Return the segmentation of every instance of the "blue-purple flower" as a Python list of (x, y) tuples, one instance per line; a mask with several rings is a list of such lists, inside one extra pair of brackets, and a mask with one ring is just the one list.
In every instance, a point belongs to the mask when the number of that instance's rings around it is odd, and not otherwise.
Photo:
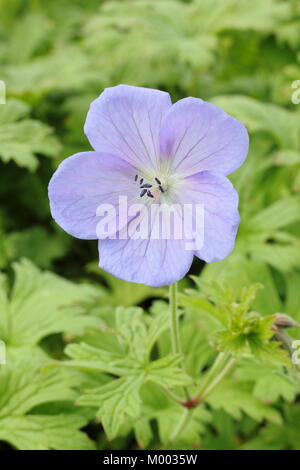
[[(73, 155), (62, 162), (50, 181), (49, 194), (52, 216), (67, 233), (82, 239), (99, 239), (100, 266), (105, 270), (124, 280), (155, 286), (171, 284), (182, 278), (189, 271), (194, 255), (207, 262), (217, 261), (226, 257), (233, 250), (239, 219), (237, 193), (226, 176), (238, 168), (246, 157), (248, 149), (248, 134), (244, 125), (213, 104), (197, 98), (185, 98), (172, 105), (168, 92), (124, 85), (106, 89), (91, 105), (86, 121), (84, 130), (94, 150)], [(122, 223), (106, 236), (99, 234), (98, 226), (100, 218), (98, 210), (99, 206), (107, 205), (113, 208), (111, 218), (115, 219), (120, 212), (120, 196), (126, 196), (129, 205), (139, 203), (148, 211), (154, 207), (167, 206), (204, 205), (203, 245), (186, 249), (186, 236), (178, 238), (172, 235), (168, 238), (152, 238), (151, 234), (162, 216), (154, 217), (149, 226), (149, 236), (142, 238), (117, 236), (127, 228), (137, 228), (136, 216), (122, 216)]]

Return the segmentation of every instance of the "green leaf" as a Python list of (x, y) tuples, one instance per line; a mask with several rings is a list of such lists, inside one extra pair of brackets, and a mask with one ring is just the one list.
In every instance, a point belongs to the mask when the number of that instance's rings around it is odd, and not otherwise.
[(212, 414), (211, 421), (211, 426), (206, 432), (203, 437), (201, 444), (201, 449), (206, 450), (234, 450), (238, 448), (238, 440), (236, 437), (237, 428), (236, 424), (233, 420), (227, 413), (222, 410), (214, 410)]
[(10, 124), (15, 122), (26, 117), (29, 113), (30, 109), (29, 105), (22, 101), (12, 98), (7, 101), (5, 105), (0, 107), (0, 125), (2, 126), (6, 124)]
[[(7, 56), (11, 62), (17, 64), (25, 62), (32, 57), (32, 55), (46, 43), (49, 37), (49, 33), (51, 30), (51, 23), (46, 16), (38, 13), (33, 13), (25, 15), (21, 20), (16, 22), (12, 32), (11, 33), (11, 40), (6, 50)], [(29, 30), (31, 34), (27, 34)]]
[(275, 449), (281, 448), (286, 449), (299, 450), (300, 448), (299, 441), (300, 437), (299, 426), (298, 426), (300, 414), (299, 404), (295, 404), (292, 406), (287, 404), (283, 406), (284, 426), (280, 426), (275, 424), (270, 423), (263, 429), (261, 433), (263, 437), (266, 442), (272, 444)]
[(87, 421), (77, 415), (67, 415), (61, 414), (57, 416), (37, 416), (33, 415), (19, 416), (11, 416), (0, 420), (0, 440), (8, 442), (20, 450), (49, 450), (53, 449), (62, 450), (92, 450), (96, 447), (86, 434), (78, 430), (86, 424)]
[(72, 388), (78, 383), (78, 373), (62, 370), (50, 370), (45, 372), (41, 372), (41, 366), (45, 361), (45, 357), (42, 361), (40, 358), (30, 359), (28, 354), (23, 358), (17, 360), (10, 364), (7, 364), (0, 369), (1, 382), (0, 383), (0, 418), (11, 415), (18, 416), (27, 413), (34, 407), (42, 403), (53, 401), (66, 400), (75, 400), (76, 394)]
[[(0, 251), (2, 251), (3, 260), (0, 261), (0, 267), (6, 267), (9, 262), (25, 257), (30, 259), (34, 263), (43, 268), (48, 268), (52, 265), (53, 261), (63, 256), (70, 245), (72, 239), (60, 230), (55, 233), (51, 233), (42, 227), (38, 226), (25, 230), (12, 232), (8, 234), (0, 234)], [(44, 250), (45, 246), (47, 246), (47, 250)]]
[(103, 305), (103, 309), (108, 310), (112, 307), (120, 306), (121, 305), (125, 307), (136, 305), (148, 298), (154, 296), (160, 296), (165, 292), (165, 288), (155, 288), (141, 284), (125, 282), (100, 269), (98, 263), (90, 263), (88, 266), (88, 271), (93, 273), (102, 278), (108, 284), (109, 288), (106, 293), (106, 295), (101, 301), (101, 305)]
[(50, 54), (34, 58), (29, 62), (17, 64), (12, 63), (6, 66), (3, 71), (3, 77), (6, 83), (9, 83), (11, 92), (18, 95), (32, 94), (38, 96), (45, 94), (52, 90), (57, 91), (67, 91), (81, 88), (85, 83), (97, 79), (97, 74), (91, 62), (91, 57), (72, 44), (67, 44), (62, 48), (54, 49)]
[(297, 113), (293, 112), (272, 104), (266, 103), (262, 103), (252, 98), (236, 95), (238, 96), (219, 96), (214, 98), (213, 102), (246, 124), (249, 128), (251, 132), (259, 131), (261, 130), (270, 132), (279, 146), (289, 149), (295, 149), (299, 148), (300, 141), (299, 132), (300, 127)]
[(296, 271), (287, 275), (286, 276), (286, 300), (285, 311), (297, 320), (300, 321), (300, 300), (299, 293), (300, 277), (300, 273)]
[[(193, 447), (199, 446), (200, 442), (200, 435), (204, 433), (207, 425), (211, 420), (211, 413), (203, 407), (199, 406), (193, 410), (193, 413), (187, 427), (185, 429), (178, 437), (178, 442), (193, 445)], [(179, 424), (186, 416), (187, 410), (178, 405), (174, 405), (170, 410), (166, 410), (158, 415), (158, 422), (160, 438), (163, 443), (167, 443), (170, 447), (170, 441)]]
[(277, 229), (284, 227), (297, 221), (299, 221), (300, 217), (300, 198), (297, 196), (292, 196), (283, 198), (262, 210), (258, 213), (248, 222), (251, 226), (253, 231), (266, 231), (270, 232)]
[(146, 346), (146, 354), (150, 354), (152, 349), (157, 341), (165, 331), (169, 329), (170, 325), (170, 316), (169, 312), (168, 307), (164, 305), (164, 310), (160, 311), (156, 316), (152, 316), (149, 325), (147, 333), (145, 340)]
[(136, 359), (132, 358), (96, 347), (94, 347), (84, 343), (72, 344), (68, 345), (65, 351), (67, 355), (74, 360), (57, 363), (57, 366), (61, 365), (65, 367), (69, 367), (82, 370), (86, 370), (102, 372), (121, 376), (136, 373), (140, 365)]
[(274, 364), (273, 366), (259, 363), (252, 361), (247, 361), (243, 360), (237, 368), (235, 375), (239, 380), (247, 382), (252, 381), (254, 382), (253, 395), (264, 403), (274, 403), (281, 397), (288, 402), (293, 400), (299, 390), (300, 383), (297, 379), (296, 374), (292, 369), (288, 370), (278, 367)]
[(242, 418), (242, 412), (248, 415), (257, 421), (260, 422), (266, 419), (275, 424), (282, 424), (282, 419), (279, 412), (270, 406), (265, 404), (253, 396), (252, 393), (247, 384), (244, 385), (235, 383), (230, 383), (228, 380), (223, 382), (208, 396), (207, 401), (214, 409), (222, 409), (224, 410), (233, 417), (238, 420)]
[(218, 282), (226, 288), (232, 289), (233, 287), (237, 297), (239, 296), (243, 288), (254, 283), (260, 283), (265, 287), (258, 291), (252, 304), (252, 308), (264, 314), (271, 314), (277, 311), (283, 311), (283, 306), (274, 280), (268, 266), (259, 261), (251, 260), (239, 253), (235, 253), (223, 261), (216, 263), (212, 263), (206, 266), (200, 278), (209, 283), (213, 281), (218, 275)]
[(78, 399), (78, 404), (86, 406), (96, 406), (100, 409), (97, 412), (97, 416), (100, 420), (109, 439), (113, 439), (118, 433), (123, 424), (125, 424), (128, 419), (134, 419), (139, 418), (141, 401), (139, 394), (139, 390), (143, 380), (143, 376), (133, 376), (111, 381), (111, 382), (97, 389), (87, 391), (87, 393)]
[(295, 150), (283, 149), (273, 152), (272, 157), (275, 165), (282, 166), (287, 166), (287, 167), (299, 164), (300, 162), (300, 152)]
[(134, 428), (135, 437), (138, 443), (139, 447), (143, 449), (148, 446), (151, 441), (153, 437), (153, 434), (149, 420), (141, 418), (142, 419), (137, 419)]
[(32, 350), (27, 352), (27, 355), (23, 354), (23, 358), (7, 364), (0, 369), (0, 440), (8, 442), (19, 449), (29, 450), (56, 449), (92, 449), (93, 445), (86, 435), (77, 430), (86, 425), (87, 419), (82, 415), (70, 412), (51, 415), (44, 415), (33, 413), (33, 409), (40, 405), (55, 402), (73, 401), (77, 395), (73, 387), (78, 385), (80, 378), (78, 373), (62, 370), (49, 370), (41, 373), (41, 367), (46, 359), (36, 356), (32, 357)]
[(160, 385), (165, 388), (171, 388), (175, 386), (184, 386), (192, 384), (192, 379), (179, 367), (182, 360), (182, 356), (170, 354), (162, 358), (154, 361), (149, 364), (146, 369), (147, 375), (147, 380), (150, 380)]
[(256, 245), (252, 245), (251, 250), (253, 253), (253, 258), (258, 260), (275, 268), (283, 272), (290, 272), (294, 268), (299, 265), (300, 261), (300, 240), (298, 240), (292, 245), (280, 245), (274, 244), (274, 247), (272, 244)]
[(235, 283), (231, 284), (226, 282), (223, 287), (221, 276), (218, 284), (214, 282), (207, 283), (200, 278), (193, 277), (198, 286), (199, 290), (188, 289), (186, 296), (181, 297), (182, 304), (189, 308), (195, 316), (197, 309), (201, 316), (201, 320), (211, 332), (217, 349), (235, 355), (253, 355), (265, 361), (269, 361), (276, 360), (285, 363), (288, 361), (287, 355), (280, 348), (280, 344), (274, 341), (273, 338), (275, 333), (272, 328), (274, 321), (273, 315), (263, 316), (259, 313), (251, 309), (257, 293), (263, 286), (260, 284), (254, 284), (249, 287), (244, 286), (237, 292), (232, 287)]
[[(91, 337), (92, 344), (83, 343), (67, 345), (66, 353), (72, 360), (51, 363), (48, 367), (63, 367), (96, 373), (107, 374), (108, 382), (98, 387), (90, 388), (83, 393), (77, 401), (82, 406), (93, 407), (97, 409), (96, 416), (100, 419), (109, 439), (113, 438), (122, 433), (125, 425), (134, 428), (136, 419), (144, 419), (141, 406), (142, 400), (140, 389), (149, 382), (157, 384), (163, 389), (168, 389), (192, 384), (193, 380), (181, 369), (182, 356), (170, 354), (151, 361), (150, 353), (156, 342), (170, 323), (164, 311), (161, 317), (145, 315), (141, 308), (134, 307), (124, 308), (119, 307), (114, 311), (113, 326), (102, 331), (103, 341), (98, 337)], [(118, 346), (112, 340), (106, 341), (105, 336), (116, 338)], [(149, 431), (146, 437), (140, 437), (140, 442), (146, 442), (149, 436)], [(141, 436), (141, 430), (136, 428), (135, 432)], [(113, 375), (117, 378), (112, 380), (108, 379)], [(100, 343), (97, 344), (96, 338), (100, 339)]]
[(145, 324), (143, 321), (143, 311), (141, 308), (135, 307), (128, 308), (118, 307), (115, 312), (115, 319), (116, 333), (121, 344), (129, 356), (137, 361), (143, 362), (145, 355), (145, 341), (147, 333), (147, 329)]
[[(28, 169), (32, 171), (36, 169), (38, 165), (38, 160), (35, 154), (41, 154), (52, 157), (57, 155), (61, 148), (59, 142), (54, 136), (51, 128), (42, 122), (26, 118), (20, 121), (18, 120), (27, 112), (27, 107), (21, 105), (19, 101), (8, 102), (9, 109), (7, 111), (6, 106), (0, 106), (0, 157), (5, 162), (12, 160), (20, 166)], [(5, 122), (5, 117), (10, 110), (12, 114), (7, 122)]]
[(25, 259), (18, 263), (14, 264), (15, 281), (9, 296), (2, 282), (1, 294), (3, 309), (0, 322), (0, 337), (10, 346), (17, 347), (25, 345), (35, 345), (43, 338), (53, 333), (68, 332), (80, 334), (87, 328), (100, 326), (100, 322), (97, 318), (85, 315), (82, 306), (92, 301), (100, 293), (97, 289), (87, 285), (77, 285), (49, 272), (42, 272), (30, 262)]

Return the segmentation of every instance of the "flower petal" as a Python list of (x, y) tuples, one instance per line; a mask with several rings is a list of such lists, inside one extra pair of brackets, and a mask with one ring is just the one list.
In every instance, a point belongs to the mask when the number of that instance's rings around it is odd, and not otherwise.
[(195, 255), (206, 262), (211, 262), (221, 260), (228, 256), (234, 248), (235, 239), (240, 219), (238, 211), (238, 195), (231, 182), (225, 176), (208, 171), (203, 171), (185, 179), (185, 187), (180, 198), (181, 204), (203, 204), (204, 212), (203, 246), (195, 251)]
[(107, 204), (112, 206), (113, 218), (117, 213), (114, 208), (118, 210), (119, 196), (127, 196), (129, 202), (135, 200), (140, 190), (134, 181), (136, 169), (117, 156), (95, 152), (82, 152), (65, 159), (59, 166), (50, 181), (48, 189), (52, 216), (61, 227), (69, 234), (82, 239), (98, 239), (97, 226), (101, 218), (96, 212), (101, 204)]
[(171, 101), (168, 93), (157, 90), (124, 85), (119, 85), (115, 87), (106, 88), (102, 94), (91, 104), (84, 127), (85, 133), (94, 149), (101, 152), (106, 152), (119, 155), (125, 160), (138, 168), (147, 170), (154, 168), (159, 158), (159, 134), (162, 118), (171, 105)]
[[(150, 238), (150, 234), (154, 232), (157, 219), (154, 218), (154, 222), (150, 223), (148, 232), (149, 236), (147, 239), (135, 239), (131, 238), (123, 239), (107, 239), (99, 241), (100, 267), (117, 277), (123, 280), (152, 286), (162, 286), (171, 284), (183, 278), (188, 271), (192, 263), (193, 257), (193, 251), (186, 250), (186, 240), (172, 237), (169, 239), (154, 239)], [(129, 223), (129, 226), (135, 221)]]
[(211, 170), (226, 175), (237, 169), (243, 162), (247, 155), (249, 139), (247, 131), (243, 124), (226, 113), (215, 105), (196, 98), (185, 98), (171, 106), (162, 123), (160, 141), (162, 158), (172, 161), (172, 169), (187, 176), (203, 170)]

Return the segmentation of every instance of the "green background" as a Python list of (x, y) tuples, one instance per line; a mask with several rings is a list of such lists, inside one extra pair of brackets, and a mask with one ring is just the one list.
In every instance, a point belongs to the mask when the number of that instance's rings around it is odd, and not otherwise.
[[(0, 79), (6, 83), (7, 103), (0, 106), (0, 336), (6, 345), (7, 364), (0, 366), (0, 448), (36, 449), (181, 448), (218, 449), (300, 449), (299, 373), (281, 346), (289, 341), (286, 337), (276, 344), (271, 329), (273, 313), (284, 312), (300, 322), (300, 104), (292, 103), (292, 94), (300, 101), (300, 56), (300, 6), (298, 1), (263, 0), (121, 0), (117, 1), (75, 0), (0, 0)], [(250, 133), (250, 151), (246, 163), (230, 177), (240, 194), (241, 223), (234, 252), (226, 260), (208, 265), (196, 260), (190, 272), (195, 277), (180, 281), (181, 327), (186, 376), (180, 369), (178, 358), (172, 356), (168, 337), (167, 290), (125, 283), (101, 271), (97, 264), (97, 243), (74, 239), (63, 232), (51, 219), (47, 194), (48, 182), (60, 161), (74, 153), (91, 149), (82, 130), (90, 102), (106, 88), (120, 83), (157, 88), (168, 91), (173, 101), (193, 95), (215, 103), (245, 123)], [(196, 411), (182, 433), (172, 440), (171, 432), (181, 419), (182, 408), (167, 395), (170, 390), (180, 395), (183, 384), (191, 380), (191, 391), (195, 390), (211, 365), (218, 349), (237, 358), (236, 367)], [(297, 328), (288, 329), (289, 338), (300, 338)], [(133, 380), (130, 374), (136, 367), (138, 371)]]

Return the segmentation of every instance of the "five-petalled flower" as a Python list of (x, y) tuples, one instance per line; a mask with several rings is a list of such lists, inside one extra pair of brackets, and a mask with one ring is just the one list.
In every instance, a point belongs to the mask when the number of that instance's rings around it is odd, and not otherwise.
[[(61, 163), (49, 183), (49, 194), (52, 216), (67, 233), (82, 239), (99, 239), (100, 266), (117, 277), (129, 281), (155, 286), (171, 284), (182, 278), (189, 271), (194, 255), (207, 262), (217, 261), (226, 257), (233, 250), (239, 219), (237, 193), (226, 176), (238, 168), (246, 157), (248, 149), (248, 134), (244, 125), (213, 104), (197, 98), (186, 98), (172, 104), (169, 94), (163, 91), (123, 85), (106, 89), (91, 105), (86, 121), (84, 130), (94, 150), (73, 155)], [(147, 210), (154, 204), (180, 204), (202, 204), (204, 208), (204, 236), (202, 248), (186, 249), (184, 238), (154, 239), (150, 236), (156, 222), (151, 222), (147, 239), (108, 237), (98, 237), (97, 232), (98, 217), (97, 209), (100, 205), (108, 203), (117, 208), (120, 196), (126, 195), (129, 204), (142, 203)], [(129, 225), (134, 222), (129, 216), (122, 225)]]

